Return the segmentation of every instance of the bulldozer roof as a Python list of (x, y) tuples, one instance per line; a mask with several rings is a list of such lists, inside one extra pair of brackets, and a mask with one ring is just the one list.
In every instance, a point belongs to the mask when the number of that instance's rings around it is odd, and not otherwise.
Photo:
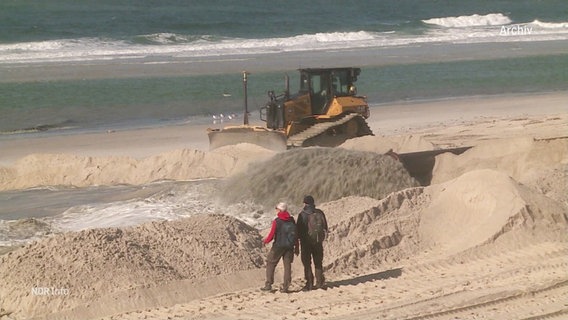
[(353, 70), (358, 74), (360, 73), (361, 69), (357, 67), (334, 67), (332, 68), (303, 68), (297, 69), (301, 72), (313, 73), (315, 74), (324, 72), (344, 70)]

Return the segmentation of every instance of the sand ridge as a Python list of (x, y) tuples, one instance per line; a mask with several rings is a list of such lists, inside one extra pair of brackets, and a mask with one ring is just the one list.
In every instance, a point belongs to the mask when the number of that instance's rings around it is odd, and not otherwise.
[[(34, 243), (0, 257), (0, 273), (5, 281), (0, 291), (0, 299), (5, 310), (17, 310), (13, 315), (19, 318), (39, 315), (56, 310), (67, 310), (114, 293), (141, 287), (151, 287), (178, 280), (205, 279), (213, 276), (257, 268), (263, 265), (263, 257), (261, 249), (261, 237), (257, 230), (236, 219), (222, 215), (199, 215), (189, 219), (178, 220), (174, 223), (164, 222), (153, 222), (130, 228), (89, 229), (84, 231), (59, 234)], [(61, 291), (50, 291), (44, 296), (36, 288), (53, 288)]]
[[(518, 238), (529, 239), (533, 233), (557, 234), (560, 240), (568, 229), (568, 214), (561, 204), (518, 184), (505, 174), (491, 170), (479, 170), (470, 172), (446, 183), (427, 187), (415, 187), (396, 192), (379, 201), (367, 198), (351, 197), (338, 200), (351, 209), (350, 213), (341, 215), (341, 206), (330, 203), (321, 205), (330, 213), (330, 234), (326, 244), (326, 270), (331, 286), (338, 286), (346, 276), (390, 268), (391, 272), (405, 274), (405, 268), (416, 268), (415, 260), (430, 263), (459, 256), (500, 242)], [(159, 284), (201, 278), (243, 270), (260, 268), (263, 264), (261, 236), (257, 230), (229, 217), (220, 215), (204, 215), (177, 221), (145, 224), (134, 228), (121, 229), (115, 228), (90, 230), (59, 235), (27, 246), (3, 257), (0, 272), (10, 280), (0, 294), (5, 302), (2, 308), (19, 310), (14, 316), (28, 316), (48, 311), (64, 311), (101, 297), (97, 293), (136, 290), (141, 287), (154, 287)], [(69, 296), (51, 296), (49, 300), (40, 300), (21, 288), (40, 285), (38, 281), (55, 282), (70, 290)], [(35, 266), (36, 273), (25, 273), (26, 265)], [(497, 189), (505, 196), (495, 197)]]
[(353, 195), (373, 197), (379, 199), (394, 191), (419, 185), (417, 181), (409, 175), (401, 163), (389, 156), (372, 152), (337, 148), (312, 147), (310, 148), (294, 149), (279, 153), (266, 161), (228, 178), (226, 185), (222, 193), (224, 201), (235, 202), (251, 199), (268, 207), (283, 200), (293, 204), (301, 204), (304, 196), (310, 194), (321, 202), (326, 202)]
[(161, 180), (187, 180), (225, 177), (245, 169), (251, 162), (260, 161), (274, 155), (272, 151), (256, 146), (244, 144), (234, 146), (209, 152), (193, 149), (180, 149), (140, 159), (124, 156), (83, 156), (71, 154), (31, 154), (17, 161), (14, 165), (0, 168), (0, 190), (20, 189), (41, 186), (58, 185), (80, 187), (96, 185), (143, 184)]
[[(347, 317), (358, 319), (375, 319), (378, 315), (386, 319), (414, 318), (425, 319), (432, 317), (445, 319), (446, 315), (482, 318), (488, 314), (487, 319), (529, 314), (535, 307), (535, 300), (544, 314), (558, 312), (567, 301), (561, 296), (568, 292), (568, 261), (564, 258), (568, 251), (568, 217), (562, 205), (513, 181), (505, 174), (491, 170), (478, 170), (441, 185), (412, 188), (396, 192), (381, 200), (361, 197), (348, 197), (320, 205), (330, 214), (331, 232), (326, 245), (326, 271), (329, 289), (291, 294), (266, 294), (254, 288), (239, 290), (172, 306), (111, 316), (107, 319), (121, 319), (158, 318), (166, 316), (196, 319), (263, 319), (267, 312), (280, 318), (317, 319), (341, 319)], [(516, 193), (518, 197), (513, 204), (505, 196), (498, 205), (491, 201), (473, 202), (459, 196), (460, 189), (472, 188), (471, 197), (492, 197), (495, 188), (505, 186), (506, 192)], [(449, 202), (456, 207), (470, 207), (460, 210), (439, 210), (440, 206)], [(293, 283), (293, 290), (299, 290), (303, 284), (298, 274)], [(487, 224), (485, 218), (476, 219), (480, 214), (499, 222)], [(507, 309), (494, 308), (495, 303)], [(479, 182), (471, 187), (473, 181)]]

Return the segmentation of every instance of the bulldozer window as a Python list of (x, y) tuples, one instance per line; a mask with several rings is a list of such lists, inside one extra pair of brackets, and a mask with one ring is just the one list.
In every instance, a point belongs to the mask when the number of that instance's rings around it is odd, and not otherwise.
[(331, 96), (329, 90), (329, 78), (325, 76), (319, 75), (312, 75), (310, 88), (311, 90), (310, 94), (312, 103), (312, 110), (313, 114), (321, 114), (324, 110), (327, 103)]
[(344, 96), (349, 95), (349, 88), (350, 84), (348, 80), (349, 78), (347, 71), (343, 71), (341, 72), (337, 72), (333, 74), (332, 79), (332, 86), (334, 93), (334, 95), (339, 96)]
[(309, 77), (305, 74), (302, 73), (301, 76), (300, 86), (300, 90), (298, 90), (302, 93), (308, 93), (310, 92), (310, 88)]

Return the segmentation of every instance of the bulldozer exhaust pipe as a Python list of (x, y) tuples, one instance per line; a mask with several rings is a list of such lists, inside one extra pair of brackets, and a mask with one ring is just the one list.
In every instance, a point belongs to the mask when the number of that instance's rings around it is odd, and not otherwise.
[(290, 87), (289, 78), (288, 74), (285, 74), (285, 96), (286, 100), (288, 100), (290, 96)]
[(249, 121), (248, 104), (248, 94), (247, 81), (247, 77), (249, 73), (247, 71), (243, 71), (243, 80), (244, 100), (244, 125), (249, 125)]

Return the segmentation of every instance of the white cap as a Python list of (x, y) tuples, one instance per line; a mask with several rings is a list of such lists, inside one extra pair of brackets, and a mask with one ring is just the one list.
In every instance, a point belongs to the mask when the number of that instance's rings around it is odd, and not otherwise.
[(286, 211), (287, 209), (287, 204), (285, 202), (281, 202), (276, 206), (276, 210), (277, 209), (281, 211)]

